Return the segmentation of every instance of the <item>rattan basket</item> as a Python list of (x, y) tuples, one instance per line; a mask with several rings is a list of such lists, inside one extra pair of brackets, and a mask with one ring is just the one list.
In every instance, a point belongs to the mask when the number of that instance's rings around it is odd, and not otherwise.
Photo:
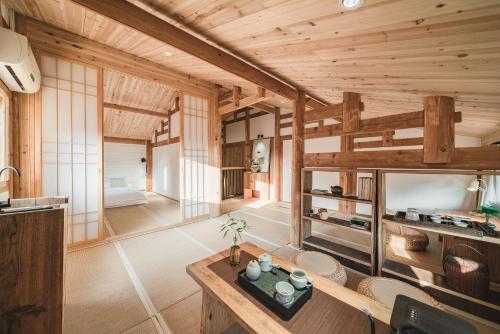
[[(480, 251), (469, 245), (461, 243), (462, 244), (456, 244), (444, 252), (443, 257), (443, 268), (446, 276), (446, 280), (449, 287), (456, 291), (469, 295), (482, 298), (486, 297), (489, 291), (489, 271), (486, 262), (486, 258)], [(480, 256), (482, 263), (469, 258), (462, 257), (457, 255), (456, 251), (458, 247), (467, 248)]]

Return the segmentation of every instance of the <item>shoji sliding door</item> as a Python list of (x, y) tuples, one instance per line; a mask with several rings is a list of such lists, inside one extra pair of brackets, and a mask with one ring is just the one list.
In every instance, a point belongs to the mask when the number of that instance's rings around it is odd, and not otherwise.
[(98, 110), (102, 89), (102, 72), (97, 68), (42, 54), (41, 59), (42, 85), (41, 91), (42, 107), (42, 190), (44, 196), (68, 196), (67, 223), (68, 228), (67, 243), (72, 244), (87, 242), (99, 238), (101, 202), (100, 194), (102, 182), (102, 177), (100, 172), (102, 163), (101, 154), (102, 113)]
[(208, 191), (208, 179), (207, 181), (208, 167), (208, 100), (198, 97), (188, 95), (184, 94), (182, 100), (181, 109), (182, 115), (181, 132), (181, 209), (184, 219), (188, 220), (209, 214)]

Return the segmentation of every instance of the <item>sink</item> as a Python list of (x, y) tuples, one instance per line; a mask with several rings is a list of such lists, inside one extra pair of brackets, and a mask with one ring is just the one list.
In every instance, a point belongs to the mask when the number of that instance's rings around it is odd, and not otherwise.
[(20, 207), (11, 208), (13, 207), (2, 208), (0, 211), (0, 214), (13, 213), (25, 212), (32, 211), (37, 211), (55, 208), (57, 206), (51, 205), (40, 205), (40, 206)]

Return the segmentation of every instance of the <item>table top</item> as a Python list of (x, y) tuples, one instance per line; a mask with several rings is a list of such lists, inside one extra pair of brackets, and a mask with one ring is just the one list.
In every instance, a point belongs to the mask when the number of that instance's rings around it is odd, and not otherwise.
[[(206, 291), (223, 303), (246, 330), (253, 333), (370, 333), (368, 319), (358, 308), (362, 307), (367, 308), (376, 320), (376, 333), (389, 333), (389, 327), (391, 312), (387, 307), (356, 292), (335, 283), (327, 279), (309, 272), (307, 274), (313, 280), (314, 288), (313, 296), (289, 321), (285, 322), (236, 283), (237, 273), (245, 267), (249, 260), (265, 252), (264, 250), (250, 243), (245, 243), (241, 245), (242, 250), (241, 265), (236, 267), (231, 267), (227, 258), (229, 254), (227, 250), (188, 266), (187, 271), (202, 287)], [(275, 256), (272, 261), (289, 271), (293, 265)]]

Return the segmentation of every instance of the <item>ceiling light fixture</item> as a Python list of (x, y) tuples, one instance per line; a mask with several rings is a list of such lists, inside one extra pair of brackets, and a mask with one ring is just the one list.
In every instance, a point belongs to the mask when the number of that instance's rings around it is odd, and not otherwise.
[(342, 9), (347, 10), (354, 10), (359, 8), (364, 4), (364, 0), (339, 0), (339, 4)]
[(172, 56), (172, 53), (168, 51), (166, 51), (163, 53), (167, 56)]

